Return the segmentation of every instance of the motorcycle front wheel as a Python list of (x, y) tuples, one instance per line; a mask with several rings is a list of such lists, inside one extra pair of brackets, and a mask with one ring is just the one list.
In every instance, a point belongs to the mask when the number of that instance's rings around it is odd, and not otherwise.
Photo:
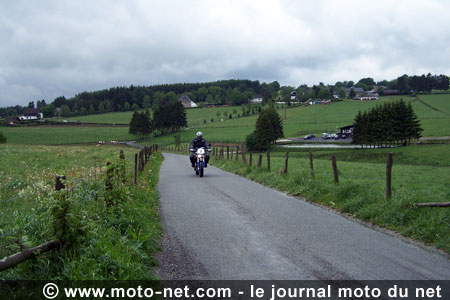
[(204, 169), (204, 164), (205, 163), (201, 162), (199, 164), (199, 170), (198, 170), (200, 178), (201, 177), (203, 177)]

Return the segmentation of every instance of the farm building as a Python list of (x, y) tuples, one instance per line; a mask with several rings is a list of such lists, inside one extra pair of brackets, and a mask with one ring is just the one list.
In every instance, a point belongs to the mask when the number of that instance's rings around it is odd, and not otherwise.
[(349, 135), (348, 134), (352, 135), (353, 133), (353, 131), (354, 125), (347, 125), (349, 126), (340, 127), (339, 130), (340, 134), (345, 134)]
[(19, 120), (35, 120), (42, 119), (43, 117), (43, 113), (39, 110), (41, 109), (29, 108), (25, 108), (23, 116), (19, 116)]
[(197, 104), (191, 100), (188, 96), (184, 95), (180, 97), (179, 100), (183, 105), (186, 109), (187, 108), (197, 107)]

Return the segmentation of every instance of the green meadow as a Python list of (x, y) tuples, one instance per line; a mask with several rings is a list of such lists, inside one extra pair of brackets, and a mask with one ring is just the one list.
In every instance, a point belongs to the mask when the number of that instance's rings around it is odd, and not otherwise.
[(0, 130), (7, 138), (7, 144), (26, 144), (55, 145), (70, 144), (93, 143), (100, 141), (119, 141), (134, 140), (134, 136), (128, 134), (128, 127), (96, 127), (74, 126), (36, 126), (32, 127), (2, 127)]

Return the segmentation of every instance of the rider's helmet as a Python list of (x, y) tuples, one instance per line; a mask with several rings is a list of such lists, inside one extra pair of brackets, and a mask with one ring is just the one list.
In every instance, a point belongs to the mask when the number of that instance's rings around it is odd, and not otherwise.
[(200, 131), (196, 133), (196, 137), (198, 138), (202, 138), (203, 135), (201, 131)]

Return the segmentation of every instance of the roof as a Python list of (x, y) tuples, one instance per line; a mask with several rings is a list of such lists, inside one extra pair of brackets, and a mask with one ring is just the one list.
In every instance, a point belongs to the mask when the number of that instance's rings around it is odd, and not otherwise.
[(179, 100), (183, 105), (185, 107), (197, 107), (196, 103), (191, 100), (187, 95), (184, 95), (180, 97)]
[(25, 116), (30, 116), (39, 115), (37, 114), (41, 113), (40, 109), (30, 108), (25, 108), (24, 113)]
[(354, 127), (354, 125), (347, 125), (349, 126), (340, 127), (339, 129), (343, 130), (348, 129), (350, 129)]

